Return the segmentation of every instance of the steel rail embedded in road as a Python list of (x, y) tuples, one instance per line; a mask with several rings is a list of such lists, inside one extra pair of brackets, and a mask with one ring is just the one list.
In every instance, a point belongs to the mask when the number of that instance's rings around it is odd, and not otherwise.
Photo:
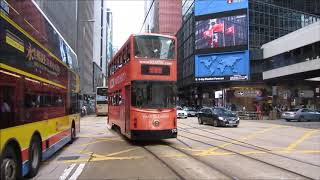
[[(190, 127), (191, 127), (200, 131), (206, 132), (214, 135), (218, 136), (235, 141), (236, 142), (230, 142), (228, 141), (215, 138), (199, 134), (188, 131), (183, 128), (178, 126), (178, 128), (184, 129), (180, 131), (182, 131), (191, 134), (203, 137), (214, 140), (228, 143), (239, 146), (263, 152), (280, 157), (298, 162), (306, 164), (317, 167), (320, 167), (320, 165), (319, 165), (304, 161), (294, 158), (271, 152), (272, 150), (267, 149), (259, 146), (242, 141), (232, 138), (215, 133), (202, 129), (192, 126), (183, 123), (179, 123)], [(234, 143), (237, 142), (239, 143)], [(237, 144), (240, 143), (242, 144)], [(244, 144), (246, 145), (243, 145)], [(249, 146), (246, 146), (247, 145)], [(253, 147), (250, 147), (251, 146)]]
[[(176, 150), (185, 155), (203, 164), (213, 170), (218, 172), (224, 176), (228, 178), (236, 180), (237, 178), (232, 175), (229, 174), (231, 173), (225, 172), (226, 171), (220, 169), (205, 161), (200, 159), (200, 158), (194, 156), (182, 150), (170, 145), (164, 145), (166, 146)], [(143, 147), (143, 148), (155, 157), (162, 163), (167, 167), (175, 174), (181, 179), (188, 179), (186, 178), (185, 178), (181, 175), (171, 166), (163, 160), (157, 155), (154, 153), (149, 149), (144, 146)], [(182, 141), (180, 140), (179, 140), (180, 142)]]
[(268, 162), (262, 161), (264, 160), (257, 159), (253, 157), (237, 152), (232, 150), (220, 147), (216, 145), (211, 144), (206, 142), (201, 141), (196, 139), (181, 135), (178, 136), (185, 138), (186, 139), (187, 139), (200, 143), (213, 147), (214, 147), (230, 152), (239, 155), (248, 159), (254, 160), (262, 163), (282, 170), (290, 173), (294, 174), (303, 178), (310, 179), (314, 179), (312, 178), (298, 173), (282, 167)]
[[(227, 177), (231, 179), (235, 179), (233, 180), (240, 179), (232, 175), (230, 175), (230, 173), (218, 168), (207, 162), (201, 159), (200, 158), (186, 152), (178, 148), (173, 146), (167, 145), (168, 146), (180, 152), (180, 153), (184, 154), (193, 159), (200, 162), (205, 165), (216, 171), (217, 171)], [(183, 141), (177, 138), (178, 141), (183, 142)]]
[(157, 159), (169, 169), (178, 177), (180, 178), (178, 179), (185, 180), (187, 179), (185, 178), (181, 175), (171, 166), (163, 160), (157, 155), (150, 150), (144, 146), (141, 147), (144, 149)]

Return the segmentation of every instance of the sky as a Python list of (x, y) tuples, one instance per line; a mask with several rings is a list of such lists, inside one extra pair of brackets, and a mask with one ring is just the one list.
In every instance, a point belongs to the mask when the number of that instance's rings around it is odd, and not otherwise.
[(116, 47), (121, 48), (121, 47), (131, 34), (135, 33), (139, 33), (144, 19), (144, 0), (110, 0), (106, 1), (108, 9), (109, 7), (113, 13), (113, 46)]

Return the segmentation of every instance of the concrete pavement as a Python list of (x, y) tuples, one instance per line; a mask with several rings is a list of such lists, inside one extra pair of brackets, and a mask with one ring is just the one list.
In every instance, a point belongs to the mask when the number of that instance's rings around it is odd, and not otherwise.
[(132, 143), (106, 127), (106, 117), (87, 116), (81, 119), (81, 132), (75, 142), (56, 153), (54, 157), (43, 163), (39, 173), (34, 179), (229, 179), (233, 178), (244, 179), (302, 179), (307, 178), (320, 179), (320, 122), (286, 122), (282, 120), (263, 121), (253, 120), (242, 120), (238, 128), (214, 127), (210, 125), (199, 125), (196, 118), (178, 119), (178, 138), (153, 142), (141, 143)]

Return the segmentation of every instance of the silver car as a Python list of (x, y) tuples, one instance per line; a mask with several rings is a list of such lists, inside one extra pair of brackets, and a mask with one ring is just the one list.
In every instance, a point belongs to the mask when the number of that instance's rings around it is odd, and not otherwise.
[(295, 116), (297, 112), (299, 109), (300, 108), (293, 108), (295, 109), (291, 109), (282, 113), (281, 116), (281, 118), (287, 120), (288, 121), (296, 119), (295, 118)]
[[(294, 120), (303, 121), (320, 121), (320, 113), (315, 111), (314, 111), (304, 108), (300, 109), (299, 109), (294, 116)], [(293, 119), (289, 119), (289, 121), (291, 120)]]

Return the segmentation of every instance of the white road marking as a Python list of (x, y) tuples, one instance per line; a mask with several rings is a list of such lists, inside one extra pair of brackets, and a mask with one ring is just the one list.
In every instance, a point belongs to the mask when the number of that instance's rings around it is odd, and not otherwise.
[(83, 164), (80, 164), (74, 173), (69, 179), (70, 180), (76, 180), (83, 170), (85, 166), (85, 163), (81, 163)]
[(59, 180), (65, 180), (69, 175), (73, 169), (76, 165), (77, 164), (73, 164), (71, 165), (66, 169), (65, 169), (63, 174), (59, 177)]

